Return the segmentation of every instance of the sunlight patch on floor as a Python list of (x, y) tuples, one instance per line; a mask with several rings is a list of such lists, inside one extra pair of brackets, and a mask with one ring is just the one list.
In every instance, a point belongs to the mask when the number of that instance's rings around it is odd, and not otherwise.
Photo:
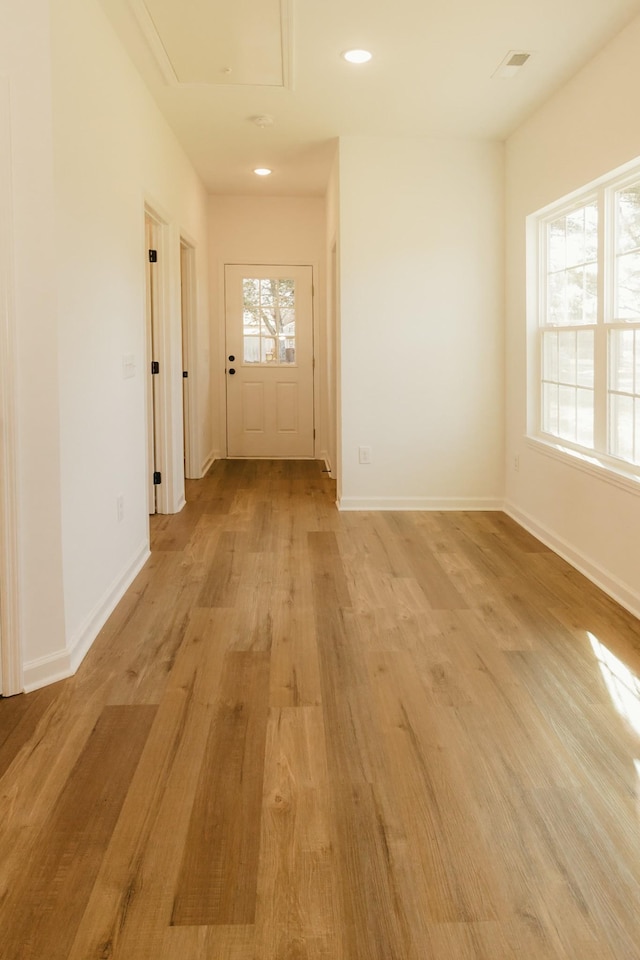
[[(640, 734), (640, 679), (620, 660), (592, 634), (588, 632), (590, 643), (598, 661), (601, 672), (613, 703), (617, 710), (629, 723), (636, 733)], [(640, 761), (635, 761), (636, 767), (640, 771)]]

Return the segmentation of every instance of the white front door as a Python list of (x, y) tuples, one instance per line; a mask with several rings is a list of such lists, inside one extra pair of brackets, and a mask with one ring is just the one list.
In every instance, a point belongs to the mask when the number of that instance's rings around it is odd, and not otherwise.
[(312, 270), (310, 266), (277, 266), (227, 265), (225, 269), (227, 417), (228, 455), (234, 457), (312, 458), (314, 454), (313, 325)]

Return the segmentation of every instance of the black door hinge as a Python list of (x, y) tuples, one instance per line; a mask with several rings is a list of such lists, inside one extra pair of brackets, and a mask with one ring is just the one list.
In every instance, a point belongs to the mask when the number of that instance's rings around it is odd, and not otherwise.
[(152, 361), (151, 364), (151, 371), (152, 375), (159, 374), (160, 370), (160, 366), (158, 361)]
[(148, 253), (149, 255), (149, 262), (153, 263), (157, 262), (158, 258), (158, 254), (157, 250), (153, 249), (149, 249)]
[(183, 375), (182, 373), (183, 378), (188, 378), (188, 371), (183, 371)]
[(153, 485), (157, 485), (161, 484), (161, 473), (157, 471), (153, 473)]

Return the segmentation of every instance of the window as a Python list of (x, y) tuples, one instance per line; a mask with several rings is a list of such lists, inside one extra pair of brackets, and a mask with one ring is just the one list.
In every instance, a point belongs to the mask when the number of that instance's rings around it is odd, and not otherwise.
[(640, 465), (640, 169), (637, 164), (634, 171), (603, 183), (536, 216), (538, 233), (539, 433), (562, 441), (565, 447), (592, 452), (634, 465)]
[(279, 279), (243, 278), (243, 325), (244, 363), (261, 364), (294, 364), (296, 359), (295, 286), (295, 279)]

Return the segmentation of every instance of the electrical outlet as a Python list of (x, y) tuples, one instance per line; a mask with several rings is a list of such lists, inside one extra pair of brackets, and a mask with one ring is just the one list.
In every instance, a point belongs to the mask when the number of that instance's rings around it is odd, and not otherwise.
[(122, 522), (124, 518), (124, 497), (122, 494), (117, 497), (116, 502), (116, 506), (117, 518), (118, 522)]
[(359, 464), (371, 464), (371, 446), (364, 446), (360, 445), (359, 448)]

